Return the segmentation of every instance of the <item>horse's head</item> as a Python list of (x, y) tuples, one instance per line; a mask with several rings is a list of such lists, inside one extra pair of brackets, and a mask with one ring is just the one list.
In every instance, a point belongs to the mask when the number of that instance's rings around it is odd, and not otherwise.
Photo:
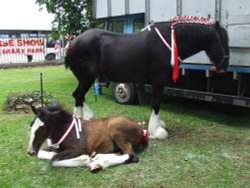
[(42, 144), (47, 137), (48, 139), (50, 128), (51, 128), (50, 125), (52, 123), (54, 114), (55, 112), (51, 112), (45, 107), (40, 107), (36, 108), (32, 106), (32, 110), (33, 112), (36, 116), (33, 120), (30, 125), (31, 129), (30, 136), (29, 144), (27, 152), (31, 155), (37, 155), (38, 152)]
[(216, 68), (214, 69), (219, 72), (224, 72), (227, 70), (229, 63), (229, 52), (228, 35), (226, 30), (225, 29), (224, 27), (223, 29), (217, 21), (216, 23), (212, 25), (212, 34), (210, 35), (211, 37), (207, 47), (206, 52), (208, 55), (210, 59), (214, 64)]

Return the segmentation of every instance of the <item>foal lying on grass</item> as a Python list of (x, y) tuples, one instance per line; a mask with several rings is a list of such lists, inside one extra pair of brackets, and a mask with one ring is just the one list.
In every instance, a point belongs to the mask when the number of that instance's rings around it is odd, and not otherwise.
[[(38, 155), (38, 158), (43, 159), (51, 160), (54, 167), (76, 167), (85, 166), (89, 167), (92, 172), (94, 172), (110, 166), (126, 163), (138, 162), (138, 158), (133, 148), (144, 149), (148, 143), (147, 138), (148, 134), (137, 122), (133, 121), (126, 117), (121, 116), (84, 121), (77, 118), (68, 112), (64, 110), (58, 105), (53, 105), (51, 106), (46, 106), (37, 108), (33, 107), (31, 108), (36, 116), (31, 123), (31, 132), (28, 150), (28, 154), (32, 155)], [(49, 152), (50, 151), (39, 150), (45, 139), (50, 139), (52, 143), (50, 147), (54, 150)], [(91, 157), (94, 153), (98, 153), (95, 157)]]

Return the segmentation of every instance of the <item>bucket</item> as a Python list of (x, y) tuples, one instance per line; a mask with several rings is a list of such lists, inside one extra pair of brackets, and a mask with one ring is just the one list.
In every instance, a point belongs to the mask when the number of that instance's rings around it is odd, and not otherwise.
[(97, 97), (98, 96), (102, 94), (102, 88), (100, 84), (101, 83), (94, 83), (94, 93)]

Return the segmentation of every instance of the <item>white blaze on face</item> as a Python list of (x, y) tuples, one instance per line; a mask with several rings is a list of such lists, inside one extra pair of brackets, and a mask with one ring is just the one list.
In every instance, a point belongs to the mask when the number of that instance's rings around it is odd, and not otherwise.
[(34, 149), (32, 149), (32, 144), (34, 140), (36, 131), (37, 131), (39, 127), (43, 126), (45, 124), (38, 118), (36, 118), (32, 126), (31, 125), (31, 130), (29, 144), (28, 152), (30, 152)]

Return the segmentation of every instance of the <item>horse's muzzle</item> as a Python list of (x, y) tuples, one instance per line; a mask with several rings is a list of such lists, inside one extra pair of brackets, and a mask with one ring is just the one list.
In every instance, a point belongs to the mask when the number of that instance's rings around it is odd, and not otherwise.
[(214, 66), (213, 67), (212, 66), (210, 70), (214, 72), (221, 73), (225, 73), (227, 69), (228, 68), (223, 68), (219, 69)]

